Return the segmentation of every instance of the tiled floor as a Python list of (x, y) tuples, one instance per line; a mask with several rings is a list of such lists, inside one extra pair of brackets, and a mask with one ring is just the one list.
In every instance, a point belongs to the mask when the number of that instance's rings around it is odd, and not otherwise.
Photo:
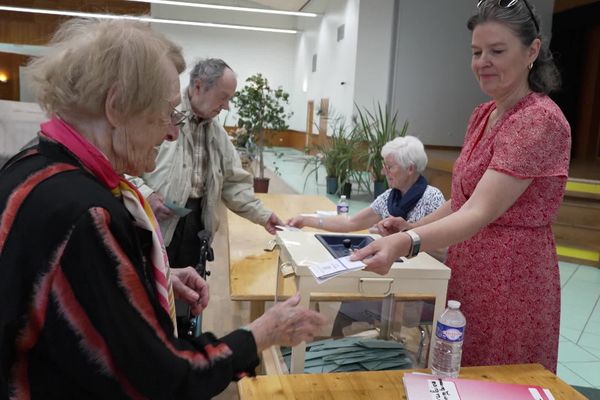
[[(558, 375), (569, 384), (579, 386), (592, 387), (600, 389), (600, 269), (587, 266), (561, 262), (560, 267), (562, 293), (561, 330), (559, 349), (559, 356)], [(302, 170), (304, 163), (304, 155), (299, 151), (277, 147), (276, 151), (283, 152), (283, 156), (276, 160), (282, 179), (294, 190), (299, 193), (310, 194), (319, 194), (328, 196), (333, 202), (337, 202), (337, 196), (325, 194), (324, 171), (320, 171), (318, 184), (313, 175), (306, 180)], [(356, 212), (367, 206), (370, 202), (371, 197), (367, 192), (357, 193), (354, 189), (350, 203), (350, 214)], [(265, 164), (270, 166), (276, 157), (268, 150), (265, 155), (266, 160)]]
[(592, 267), (561, 262), (560, 267), (562, 293), (561, 322), (561, 334), (559, 346), (559, 355), (558, 376), (572, 385), (600, 388), (600, 269)]

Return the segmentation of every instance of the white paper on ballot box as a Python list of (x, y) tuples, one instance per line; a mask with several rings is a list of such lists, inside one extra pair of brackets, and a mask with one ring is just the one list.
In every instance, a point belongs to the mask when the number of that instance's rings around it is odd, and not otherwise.
[(365, 264), (360, 261), (351, 261), (349, 255), (344, 257), (310, 265), (308, 267), (319, 284), (322, 283), (339, 275), (364, 268)]

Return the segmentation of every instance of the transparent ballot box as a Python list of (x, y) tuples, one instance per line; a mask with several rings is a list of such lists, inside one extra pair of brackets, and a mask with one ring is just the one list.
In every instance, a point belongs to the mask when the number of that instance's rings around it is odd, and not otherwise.
[[(450, 269), (426, 253), (422, 253), (411, 259), (400, 259), (395, 262), (387, 275), (383, 276), (361, 270), (355, 270), (318, 283), (308, 266), (328, 261), (347, 255), (349, 250), (365, 245), (378, 235), (366, 235), (323, 233), (297, 231), (279, 231), (276, 240), (280, 248), (275, 302), (290, 295), (290, 286), (302, 293), (301, 306), (315, 308), (326, 316), (330, 322), (322, 331), (316, 341), (310, 344), (303, 343), (289, 350), (283, 349), (279, 361), (283, 371), (288, 364), (290, 373), (339, 371), (353, 369), (343, 366), (351, 363), (352, 359), (336, 358), (331, 354), (344, 354), (340, 347), (352, 348), (345, 353), (355, 352), (357, 361), (375, 369), (385, 369), (396, 365), (424, 366), (428, 364), (425, 355), (432, 335), (425, 335), (427, 322), (434, 321), (444, 311)], [(320, 371), (315, 358), (322, 354), (328, 357), (322, 365), (329, 364)], [(408, 332), (407, 327), (422, 327), (414, 333)], [(330, 364), (333, 359), (341, 368)], [(365, 349), (373, 349), (373, 354), (369, 354)]]

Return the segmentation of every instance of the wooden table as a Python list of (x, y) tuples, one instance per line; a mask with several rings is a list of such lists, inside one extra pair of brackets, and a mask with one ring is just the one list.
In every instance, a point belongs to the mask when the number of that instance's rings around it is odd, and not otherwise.
[[(228, 211), (229, 247), (230, 266), (229, 283), (230, 296), (232, 300), (241, 301), (250, 301), (250, 316), (252, 321), (263, 314), (265, 301), (272, 301), (275, 297), (277, 278), (278, 248), (270, 253), (263, 250), (274, 237), (267, 232), (261, 227), (233, 213)], [(301, 213), (313, 213), (317, 210), (335, 210), (336, 205), (324, 196), (315, 196), (284, 194), (256, 194), (266, 207), (274, 211), (284, 222), (288, 219)], [(292, 296), (296, 291), (296, 287), (293, 279), (288, 278), (283, 281), (283, 297)]]
[[(259, 376), (255, 378), (245, 378), (238, 382), (239, 400), (266, 399), (272, 400), (281, 399), (315, 400), (338, 399), (343, 400), (362, 399), (385, 400), (385, 399), (406, 400), (402, 378), (403, 374), (414, 370), (400, 370), (396, 371), (359, 372), (265, 376)], [(485, 380), (498, 382), (536, 385), (549, 389), (556, 400), (585, 400), (586, 398), (556, 376), (538, 364), (523, 364), (519, 365), (481, 367), (467, 367), (461, 369), (460, 378)], [(422, 372), (429, 372), (429, 370), (418, 370)]]
[[(229, 292), (231, 300), (238, 301), (250, 301), (250, 308), (251, 320), (255, 319), (264, 313), (264, 302), (273, 300), (276, 292), (279, 249), (269, 252), (263, 250), (274, 237), (267, 232), (261, 227), (227, 210), (229, 245)], [(313, 213), (317, 210), (335, 210), (336, 205), (324, 196), (299, 195), (291, 194), (262, 194), (255, 194), (267, 207), (275, 212), (284, 222), (288, 219), (301, 213)], [(293, 295), (296, 291), (295, 277), (283, 278), (281, 293), (283, 298)], [(431, 300), (431, 296), (414, 295), (398, 298), (398, 300)], [(317, 231), (319, 229), (303, 228), (307, 231)], [(322, 296), (323, 300), (332, 300), (327, 296)], [(358, 233), (366, 233), (365, 230)], [(321, 298), (315, 298), (316, 302)]]

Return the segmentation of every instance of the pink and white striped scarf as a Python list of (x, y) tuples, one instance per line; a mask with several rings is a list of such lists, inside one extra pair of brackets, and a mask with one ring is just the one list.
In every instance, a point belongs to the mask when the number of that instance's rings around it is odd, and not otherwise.
[(174, 332), (177, 337), (177, 329), (174, 296), (168, 259), (160, 229), (155, 217), (148, 203), (135, 187), (125, 179), (117, 174), (104, 154), (60, 118), (55, 117), (49, 121), (41, 124), (41, 135), (59, 143), (65, 147), (79, 159), (83, 165), (107, 187), (116, 197), (121, 197), (124, 205), (134, 218), (137, 225), (142, 228), (152, 232), (152, 247), (150, 256), (155, 284), (157, 297), (161, 305), (173, 320)]

